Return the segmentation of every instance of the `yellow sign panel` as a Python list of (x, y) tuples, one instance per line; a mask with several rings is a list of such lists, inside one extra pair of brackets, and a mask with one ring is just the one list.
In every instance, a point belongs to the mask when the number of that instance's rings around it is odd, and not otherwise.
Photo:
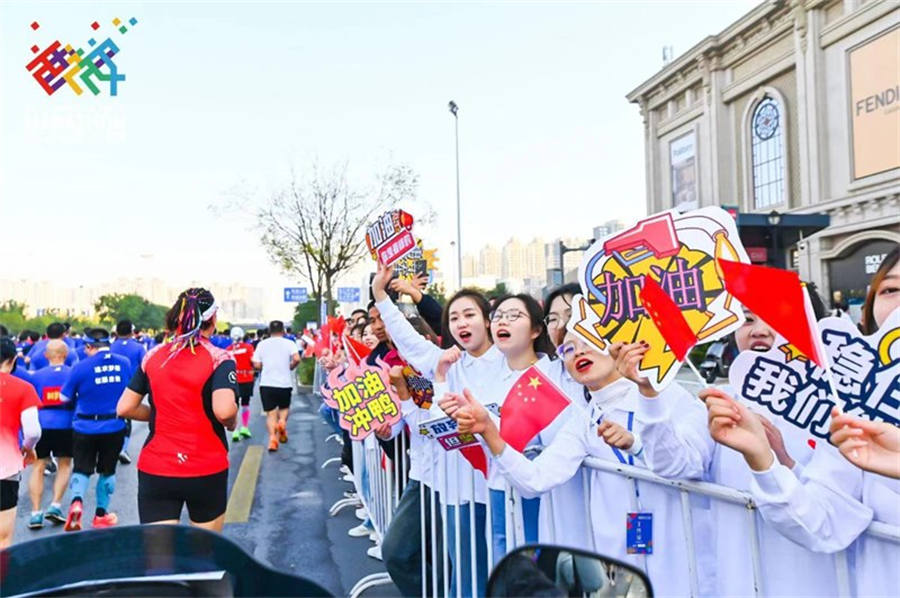
[(851, 111), (854, 180), (900, 167), (900, 85), (900, 27), (895, 27), (887, 32), (849, 51)]

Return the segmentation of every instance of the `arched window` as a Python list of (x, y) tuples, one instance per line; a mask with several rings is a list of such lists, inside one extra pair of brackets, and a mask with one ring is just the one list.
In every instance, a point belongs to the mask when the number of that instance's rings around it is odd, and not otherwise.
[(785, 187), (786, 181), (785, 160), (784, 125), (782, 106), (775, 98), (767, 94), (756, 105), (750, 122), (752, 185), (754, 209), (761, 209), (785, 203)]

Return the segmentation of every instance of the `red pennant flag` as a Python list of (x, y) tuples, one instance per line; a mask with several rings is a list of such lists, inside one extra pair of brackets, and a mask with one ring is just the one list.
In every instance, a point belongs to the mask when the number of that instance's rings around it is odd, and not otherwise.
[(679, 361), (684, 361), (689, 351), (697, 343), (697, 337), (690, 327), (681, 310), (657, 282), (648, 276), (645, 276), (640, 294), (640, 298), (643, 306), (670, 348)]
[(480, 444), (461, 448), (460, 452), (463, 456), (471, 465), (475, 469), (481, 472), (486, 480), (487, 476), (487, 459), (484, 450)]
[(523, 373), (510, 390), (501, 408), (500, 436), (517, 451), (522, 452), (529, 442), (555, 419), (571, 402), (537, 367), (532, 366)]
[(826, 362), (816, 343), (816, 336), (814, 320), (807, 309), (808, 300), (797, 273), (770, 267), (758, 266), (730, 261), (719, 258), (718, 262), (721, 269), (726, 290), (748, 309), (764, 321), (807, 357), (824, 369)]
[(323, 328), (316, 340), (313, 352), (317, 357), (321, 357), (326, 349), (331, 350), (331, 346), (330, 339), (331, 335), (329, 330)]

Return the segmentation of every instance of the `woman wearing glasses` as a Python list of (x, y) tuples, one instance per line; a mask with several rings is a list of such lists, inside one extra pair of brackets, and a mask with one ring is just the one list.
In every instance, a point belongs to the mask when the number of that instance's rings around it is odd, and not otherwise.
[[(646, 380), (637, 376), (637, 366), (647, 348), (641, 345), (617, 345), (612, 348), (616, 359), (596, 352), (569, 333), (559, 349), (567, 370), (589, 401), (589, 410), (580, 417), (572, 416), (542, 453), (531, 461), (507, 445), (500, 436), (498, 428), (483, 406), (467, 397), (456, 398), (461, 406), (455, 413), (460, 431), (480, 434), (488, 446), (498, 469), (516, 489), (528, 496), (538, 495), (569, 481), (587, 457), (647, 468), (659, 474), (685, 478), (701, 478), (704, 456), (672, 451), (669, 442), (645, 446), (641, 440), (641, 433), (651, 427), (665, 427), (669, 432), (659, 435), (675, 443), (684, 442), (684, 436), (705, 430), (705, 413), (702, 405), (676, 383), (657, 394)], [(650, 484), (632, 485), (627, 478), (598, 471), (590, 471), (590, 522), (586, 522), (574, 512), (570, 518), (589, 528), (593, 535), (593, 545), (607, 555), (640, 566), (644, 565), (654, 586), (665, 588), (666, 595), (685, 596), (690, 594), (686, 545), (679, 496), (676, 491)], [(645, 541), (649, 534), (653, 539), (649, 547)], [(637, 513), (637, 517), (629, 519), (628, 513)]]

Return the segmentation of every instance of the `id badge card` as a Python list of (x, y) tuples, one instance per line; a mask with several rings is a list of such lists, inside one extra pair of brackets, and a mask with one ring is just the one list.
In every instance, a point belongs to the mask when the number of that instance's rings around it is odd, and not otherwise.
[(627, 513), (626, 522), (626, 548), (628, 554), (653, 554), (653, 518), (652, 513), (646, 512), (639, 512), (637, 513)]

